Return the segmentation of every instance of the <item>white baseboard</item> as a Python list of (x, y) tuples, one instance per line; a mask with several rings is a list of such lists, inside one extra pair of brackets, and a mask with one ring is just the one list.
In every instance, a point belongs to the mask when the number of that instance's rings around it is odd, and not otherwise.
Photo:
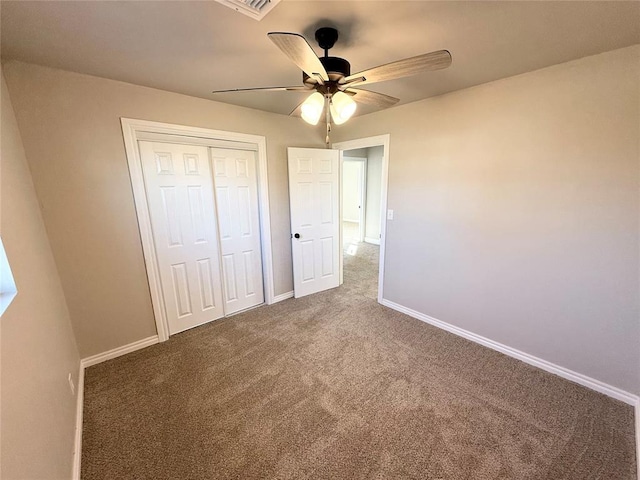
[(640, 401), (639, 397), (618, 388), (539, 358), (468, 331), (388, 300), (384, 299), (380, 303), (390, 308), (427, 323), (507, 355), (581, 385), (631, 405), (637, 405)]
[(76, 410), (76, 420), (74, 444), (73, 462), (72, 469), (72, 480), (80, 480), (80, 474), (82, 443), (83, 415), (84, 391), (84, 366), (80, 361), (77, 385)]
[(140, 340), (124, 346), (115, 348), (106, 352), (91, 356), (81, 360), (81, 365), (86, 368), (123, 355), (155, 344), (159, 342), (159, 336), (155, 335), (150, 337)]
[(283, 294), (278, 295), (273, 298), (272, 304), (288, 299), (294, 297), (294, 291), (290, 291)]
[(640, 398), (636, 400), (635, 407), (635, 420), (636, 442), (636, 458), (637, 470), (638, 470), (637, 474), (637, 478), (640, 479)]
[(380, 238), (366, 237), (365, 235), (364, 242), (377, 245), (380, 245)]

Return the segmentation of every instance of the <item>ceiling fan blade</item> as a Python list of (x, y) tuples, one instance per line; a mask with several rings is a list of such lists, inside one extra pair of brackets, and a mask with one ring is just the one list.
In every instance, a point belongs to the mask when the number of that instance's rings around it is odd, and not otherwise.
[(446, 50), (437, 51), (393, 62), (356, 73), (345, 78), (342, 83), (360, 84), (377, 82), (395, 79), (424, 72), (446, 68), (451, 65), (452, 60), (450, 52)]
[(329, 80), (326, 70), (314, 51), (303, 36), (295, 33), (272, 32), (267, 35), (277, 47), (286, 55), (302, 70), (310, 77), (318, 79), (320, 83)]
[(282, 87), (268, 87), (246, 88), (235, 89), (219, 90), (213, 91), (210, 93), (227, 93), (236, 92), (259, 91), (309, 91), (310, 89), (304, 86), (284, 86)]
[(345, 90), (345, 93), (353, 94), (353, 99), (357, 102), (364, 103), (383, 108), (387, 108), (392, 106), (399, 102), (399, 98), (392, 97), (381, 93), (355, 88), (350, 88)]
[(301, 117), (302, 110), (301, 109), (302, 103), (304, 103), (305, 102), (301, 102), (300, 104), (296, 106), (294, 110), (293, 109), (289, 115), (289, 116), (296, 117)]

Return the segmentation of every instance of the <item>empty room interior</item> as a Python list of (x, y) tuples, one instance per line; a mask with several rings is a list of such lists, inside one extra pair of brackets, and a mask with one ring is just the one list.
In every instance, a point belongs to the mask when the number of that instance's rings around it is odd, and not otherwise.
[(176, 1), (0, 1), (1, 62), (0, 225), (0, 477), (7, 480), (222, 479), (637, 480), (639, 476), (640, 412), (640, 1), (390, 1), (246, 0)]

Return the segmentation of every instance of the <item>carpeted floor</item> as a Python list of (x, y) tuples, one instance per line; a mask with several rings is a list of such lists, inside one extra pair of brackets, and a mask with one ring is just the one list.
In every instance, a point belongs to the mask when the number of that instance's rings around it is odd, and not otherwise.
[(345, 257), (345, 284), (340, 288), (300, 299), (292, 299), (221, 320), (172, 337), (169, 341), (87, 369), (86, 374), (82, 466), (82, 479), (461, 479), (592, 479), (615, 480), (635, 479), (633, 408), (376, 304), (377, 247), (360, 244), (355, 254)]

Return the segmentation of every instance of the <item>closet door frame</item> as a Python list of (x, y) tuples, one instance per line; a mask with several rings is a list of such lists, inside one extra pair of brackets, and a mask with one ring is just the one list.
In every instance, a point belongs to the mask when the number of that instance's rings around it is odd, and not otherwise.
[(261, 243), (263, 281), (266, 305), (274, 303), (273, 269), (267, 172), (266, 141), (264, 136), (222, 131), (203, 128), (171, 124), (126, 118), (121, 118), (121, 123), (139, 229), (142, 243), (146, 271), (149, 284), (159, 342), (167, 341), (169, 337), (168, 320), (161, 285), (157, 255), (154, 244), (149, 210), (143, 176), (142, 163), (138, 146), (138, 140), (159, 140), (177, 143), (186, 143), (213, 147), (255, 151), (257, 171), (259, 219)]

